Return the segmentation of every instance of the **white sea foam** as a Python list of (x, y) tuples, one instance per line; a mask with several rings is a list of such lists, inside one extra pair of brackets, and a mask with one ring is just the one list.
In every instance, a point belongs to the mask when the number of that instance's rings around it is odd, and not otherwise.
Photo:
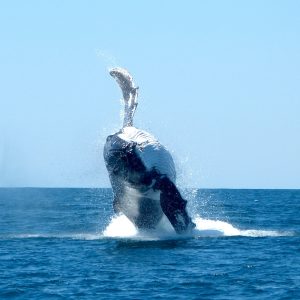
[(130, 220), (124, 215), (121, 214), (113, 217), (110, 223), (104, 231), (103, 234), (105, 237), (116, 238), (126, 238), (142, 240), (152, 240), (171, 239), (178, 238), (178, 236), (166, 218), (163, 218), (158, 227), (154, 230), (138, 230)]
[(105, 230), (104, 229), (103, 235), (107, 237), (128, 237), (135, 236), (138, 232), (138, 231), (134, 225), (126, 216), (122, 215), (117, 215), (119, 216), (115, 216), (112, 218), (110, 223)]
[(137, 229), (131, 221), (127, 217), (122, 214), (113, 216), (110, 222), (103, 232), (87, 233), (60, 233), (56, 234), (36, 233), (12, 234), (0, 235), (0, 239), (20, 239), (43, 238), (71, 239), (80, 240), (96, 240), (106, 238), (128, 239), (148, 241), (161, 240), (195, 238), (216, 237), (225, 237), (240, 236), (257, 238), (255, 237), (269, 237), (294, 236), (296, 233), (289, 231), (263, 230), (252, 229), (242, 230), (235, 227), (231, 224), (225, 221), (204, 219), (198, 216), (194, 217), (193, 221), (196, 225), (195, 229), (190, 234), (182, 235), (177, 235), (167, 218), (163, 218), (158, 227), (154, 230), (149, 230), (145, 231)]
[(155, 239), (162, 239), (185, 238), (192, 237), (196, 238), (201, 237), (211, 237), (234, 236), (257, 237), (265, 237), (288, 236), (294, 235), (293, 232), (268, 230), (256, 230), (252, 229), (244, 230), (240, 230), (229, 223), (224, 221), (204, 219), (198, 216), (193, 219), (196, 227), (191, 234), (181, 236), (177, 235), (168, 221), (164, 219), (156, 230), (146, 231), (139, 231), (134, 225), (125, 215), (119, 215), (113, 217), (110, 223), (103, 232), (104, 237), (119, 238), (128, 238), (152, 240)]
[(263, 230), (250, 229), (246, 230), (241, 230), (226, 222), (218, 220), (213, 220), (203, 219), (200, 217), (196, 217), (193, 221), (195, 222), (196, 226), (195, 230), (195, 234), (199, 233), (199, 236), (234, 236), (257, 237), (266, 237), (287, 236), (291, 236), (295, 233), (287, 231)]

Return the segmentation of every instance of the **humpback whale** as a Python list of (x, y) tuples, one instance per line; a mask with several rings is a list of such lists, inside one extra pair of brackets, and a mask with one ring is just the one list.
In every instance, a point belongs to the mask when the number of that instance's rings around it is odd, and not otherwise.
[(112, 68), (109, 73), (115, 79), (122, 91), (124, 104), (124, 116), (123, 127), (116, 133), (108, 136), (104, 148), (104, 158), (113, 191), (113, 206), (115, 213), (122, 213), (139, 229), (155, 229), (158, 224), (165, 215), (177, 233), (185, 233), (191, 231), (195, 226), (188, 214), (186, 209), (187, 201), (183, 199), (175, 183), (176, 179), (176, 174), (174, 162), (170, 153), (156, 138), (147, 132), (139, 129), (133, 126), (133, 117), (137, 107), (138, 89), (135, 85), (132, 77), (127, 70), (120, 68)]

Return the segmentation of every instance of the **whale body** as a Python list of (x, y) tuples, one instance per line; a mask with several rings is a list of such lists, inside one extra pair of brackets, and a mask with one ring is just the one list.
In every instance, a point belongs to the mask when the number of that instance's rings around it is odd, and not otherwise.
[(104, 148), (104, 159), (108, 172), (114, 195), (113, 204), (114, 211), (117, 213), (122, 213), (140, 229), (155, 229), (165, 214), (168, 219), (177, 233), (184, 233), (194, 228), (194, 224), (186, 211), (186, 207), (187, 201), (183, 199), (175, 184), (176, 180), (176, 173), (174, 161), (169, 151), (153, 136), (147, 132), (139, 129), (133, 126), (133, 117), (137, 104), (137, 92), (138, 88), (135, 87), (131, 76), (125, 69), (115, 68), (109, 72), (117, 81), (123, 92), (123, 99), (125, 103), (125, 110), (123, 127), (116, 133), (108, 136)]

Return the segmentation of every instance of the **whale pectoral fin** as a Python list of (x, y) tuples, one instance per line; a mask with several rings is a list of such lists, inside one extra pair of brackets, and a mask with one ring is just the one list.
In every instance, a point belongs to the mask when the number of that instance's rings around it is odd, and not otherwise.
[(132, 76), (129, 73), (126, 69), (120, 68), (114, 68), (109, 71), (109, 72), (112, 77), (115, 78), (122, 91), (123, 97), (123, 99), (125, 103), (125, 110), (124, 114), (123, 127), (132, 126), (133, 126), (133, 118), (137, 105), (138, 91), (138, 87), (135, 87)]
[(195, 226), (191, 219), (187, 213), (186, 208), (187, 201), (183, 199), (174, 183), (167, 177), (164, 177), (159, 180), (158, 189), (161, 191), (160, 200), (161, 207), (164, 213), (167, 217), (177, 233), (184, 233), (194, 228)]

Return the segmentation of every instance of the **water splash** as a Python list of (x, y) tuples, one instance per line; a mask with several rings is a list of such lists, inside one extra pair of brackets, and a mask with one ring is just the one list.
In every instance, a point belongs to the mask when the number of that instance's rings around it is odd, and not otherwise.
[(223, 221), (204, 219), (198, 216), (196, 216), (193, 220), (196, 225), (196, 227), (193, 232), (187, 235), (177, 235), (174, 230), (165, 217), (156, 230), (142, 231), (138, 230), (130, 220), (125, 215), (118, 215), (113, 217), (110, 223), (103, 232), (103, 236), (114, 238), (128, 238), (148, 240), (173, 239), (207, 237), (241, 236), (250, 237), (268, 237), (291, 236), (296, 235), (292, 232), (286, 231), (262, 230), (256, 230), (252, 229), (246, 230), (241, 230), (235, 227), (231, 224)]
[(230, 223), (218, 220), (203, 219), (197, 215), (193, 220), (197, 227), (190, 233), (185, 235), (178, 235), (165, 216), (155, 230), (149, 230), (145, 231), (137, 229), (134, 225), (126, 216), (120, 214), (114, 216), (103, 232), (87, 233), (59, 233), (55, 234), (39, 233), (10, 234), (0, 235), (0, 239), (63, 239), (86, 240), (98, 240), (107, 238), (120, 239), (128, 239), (144, 241), (173, 240), (216, 237), (231, 237), (236, 236), (251, 237), (255, 238), (260, 237), (273, 237), (298, 236), (297, 233), (289, 231), (263, 230), (251, 229), (245, 230), (241, 230), (235, 227)]
[(101, 49), (95, 49), (96, 55), (96, 56), (104, 61), (108, 69), (115, 66), (119, 65), (117, 58), (108, 51)]
[(234, 236), (257, 237), (272, 237), (287, 236), (291, 236), (295, 235), (295, 233), (288, 231), (264, 230), (248, 229), (250, 230), (241, 230), (235, 227), (229, 223), (223, 221), (217, 220), (202, 219), (201, 217), (195, 217), (194, 221), (196, 225), (195, 234), (199, 233), (199, 236)]
[(103, 235), (107, 237), (128, 237), (135, 236), (138, 232), (138, 231), (134, 225), (126, 216), (122, 215), (118, 215), (113, 217), (110, 223), (105, 230), (104, 229)]

